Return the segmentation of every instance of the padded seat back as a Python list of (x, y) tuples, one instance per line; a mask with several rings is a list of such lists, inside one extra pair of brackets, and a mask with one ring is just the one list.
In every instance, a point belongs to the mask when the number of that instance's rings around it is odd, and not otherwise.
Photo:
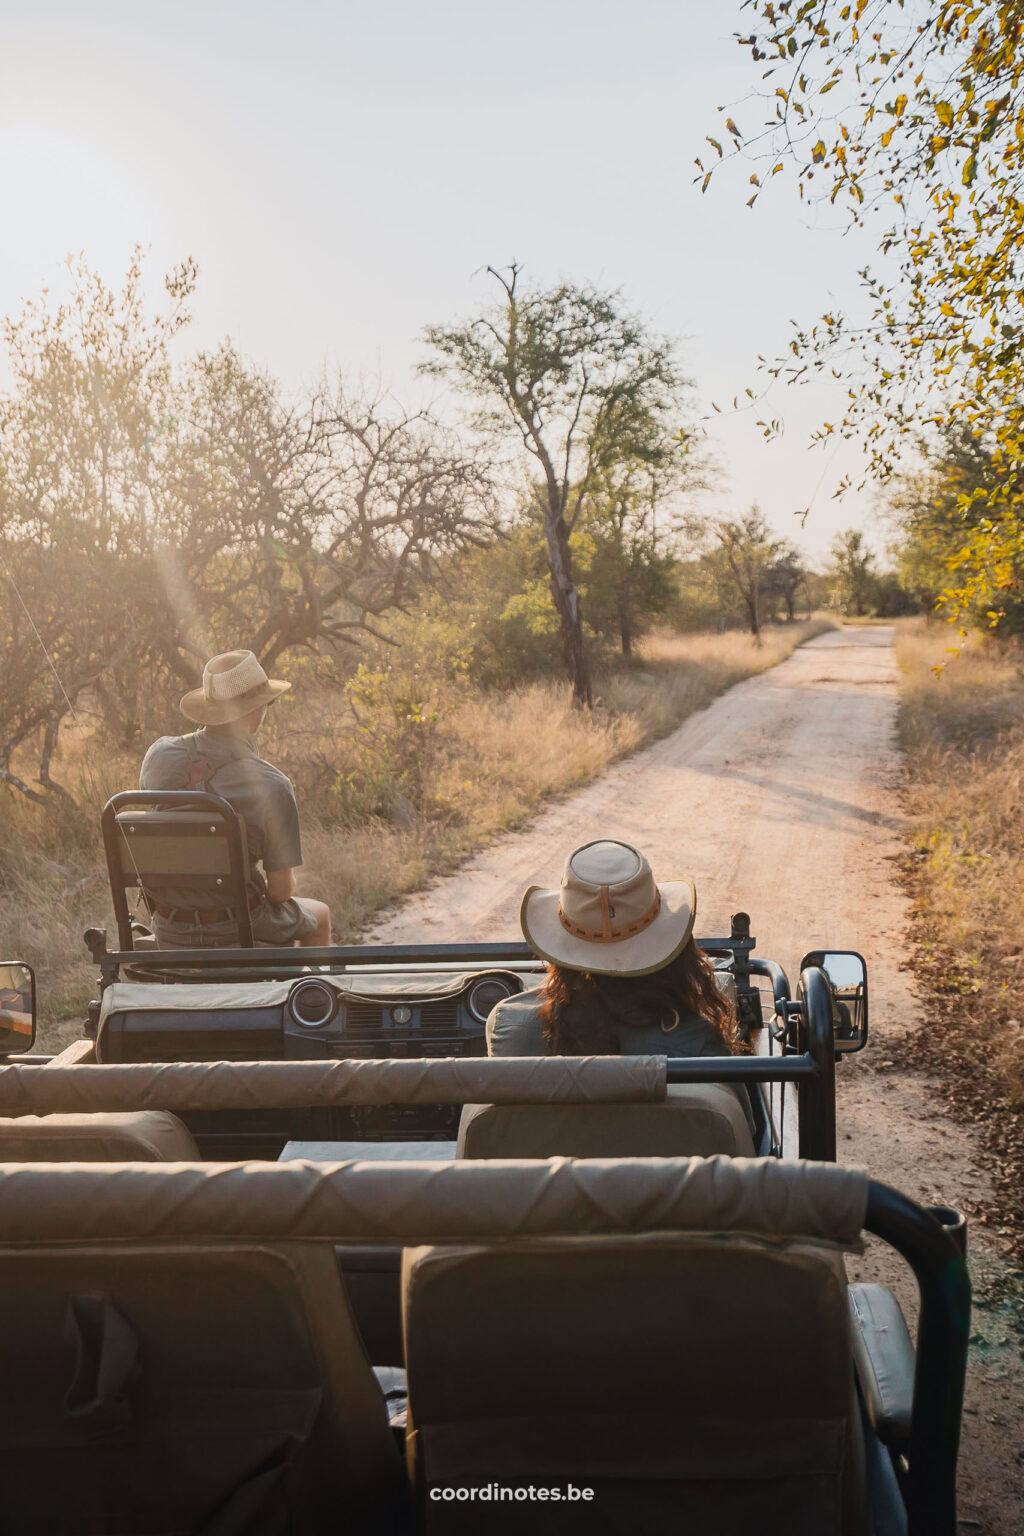
[(101, 814), (104, 847), (121, 949), (135, 948), (127, 891), (138, 888), (150, 909), (159, 906), (234, 912), (238, 925), (238, 939), (246, 948), (252, 945), (249, 893), (250, 867), (244, 819), (218, 795), (188, 791), (129, 791), (112, 797)]
[[(227, 899), (233, 888), (231, 850), (224, 819), (209, 812), (182, 810), (145, 810), (118, 812), (116, 819), (121, 876), (125, 886), (141, 885), (151, 898), (159, 900), (162, 889), (188, 886), (196, 891), (198, 900), (215, 907), (218, 897)], [(248, 873), (248, 859), (243, 818), (238, 815), (246, 877)]]
[(578, 1157), (754, 1155), (750, 1128), (735, 1089), (717, 1084), (669, 1084), (665, 1101), (627, 1104), (595, 1104), (465, 1105), (460, 1122), (457, 1156), (467, 1158), (545, 1158), (558, 1155)]
[[(544, 1485), (594, 1490), (592, 1503), (546, 1504), (544, 1532), (607, 1530), (658, 1536), (675, 1531), (740, 1536), (759, 1530), (803, 1536), (864, 1536), (862, 1446), (853, 1383), (845, 1283), (840, 1256), (828, 1244), (653, 1233), (633, 1238), (535, 1238), (498, 1246), (454, 1245), (407, 1249), (403, 1259), (403, 1320), (409, 1391), (408, 1461), (419, 1490), (463, 1484)], [(483, 1515), (473, 1504), (424, 1499), (427, 1532), (521, 1532), (527, 1528), (522, 1504), (491, 1502)]]
[(192, 1135), (178, 1117), (165, 1111), (54, 1114), (0, 1119), (0, 1162), (63, 1162), (198, 1161), (199, 1153)]
[(0, 1290), (17, 1301), (17, 1315), (0, 1333), (0, 1467), (5, 1529), (22, 1535), (105, 1536), (144, 1532), (170, 1536), (318, 1536), (391, 1531), (401, 1506), (403, 1479), (383, 1400), (352, 1324), (332, 1251), (324, 1244), (237, 1242), (151, 1242), (141, 1239), (129, 1245), (66, 1245), (0, 1249)]

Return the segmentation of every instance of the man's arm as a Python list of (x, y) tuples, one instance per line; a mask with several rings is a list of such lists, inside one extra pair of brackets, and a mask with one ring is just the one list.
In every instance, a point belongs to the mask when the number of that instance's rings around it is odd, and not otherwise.
[(291, 898), (294, 894), (296, 887), (295, 873), (293, 867), (265, 872), (267, 891), (267, 897), (272, 902), (282, 902)]
[(263, 818), (263, 832), (264, 842), (262, 862), (267, 884), (267, 897), (272, 902), (282, 902), (292, 897), (296, 888), (295, 870), (302, 864), (298, 811), (290, 782), (281, 774), (275, 773), (265, 802)]

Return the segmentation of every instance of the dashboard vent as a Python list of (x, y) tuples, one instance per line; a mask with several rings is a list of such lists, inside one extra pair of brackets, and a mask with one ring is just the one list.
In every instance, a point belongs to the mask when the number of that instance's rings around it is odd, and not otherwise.
[(346, 1002), (344, 1026), (345, 1033), (357, 1036), (378, 1036), (383, 1028), (383, 1010), (379, 1004), (355, 1000)]
[(458, 998), (452, 997), (423, 1002), (420, 1007), (420, 1027), (423, 1032), (430, 1034), (457, 1032), (459, 1025), (459, 1013)]

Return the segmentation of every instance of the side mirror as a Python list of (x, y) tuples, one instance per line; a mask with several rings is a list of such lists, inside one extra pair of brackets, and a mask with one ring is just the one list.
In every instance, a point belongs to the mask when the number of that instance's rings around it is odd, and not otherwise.
[(863, 1049), (868, 1040), (868, 987), (866, 962), (859, 953), (850, 951), (813, 951), (804, 956), (800, 969), (817, 966), (824, 971), (830, 985), (836, 1054), (849, 1053)]
[(36, 1031), (36, 991), (35, 976), (31, 967), (24, 963), (0, 961), (0, 1057), (29, 1051), (34, 1043)]

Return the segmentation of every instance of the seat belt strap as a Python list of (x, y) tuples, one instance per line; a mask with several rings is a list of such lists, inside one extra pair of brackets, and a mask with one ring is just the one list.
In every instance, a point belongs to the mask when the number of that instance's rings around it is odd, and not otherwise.
[(194, 733), (182, 737), (189, 760), (188, 766), (187, 789), (207, 793), (210, 779), (216, 771), (208, 759), (199, 752)]

